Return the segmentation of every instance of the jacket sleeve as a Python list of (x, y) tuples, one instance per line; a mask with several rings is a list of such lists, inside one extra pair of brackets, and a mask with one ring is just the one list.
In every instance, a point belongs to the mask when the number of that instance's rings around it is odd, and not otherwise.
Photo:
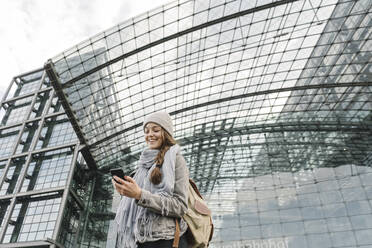
[(145, 207), (156, 213), (160, 214), (164, 216), (175, 217), (181, 218), (187, 211), (188, 193), (188, 187), (189, 173), (186, 164), (185, 160), (181, 154), (177, 154), (176, 158), (175, 171), (175, 183), (173, 196), (168, 197), (155, 194), (143, 189), (142, 188), (141, 197), (136, 203), (140, 206)]

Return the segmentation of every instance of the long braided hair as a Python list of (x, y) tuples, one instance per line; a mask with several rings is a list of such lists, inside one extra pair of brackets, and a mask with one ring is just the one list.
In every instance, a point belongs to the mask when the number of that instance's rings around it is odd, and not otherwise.
[(153, 170), (150, 176), (150, 181), (154, 184), (156, 185), (160, 183), (162, 179), (162, 174), (160, 170), (161, 167), (164, 161), (164, 158), (165, 154), (169, 149), (169, 148), (177, 143), (173, 137), (166, 131), (161, 127), (162, 131), (161, 137), (162, 139), (162, 143), (158, 153), (155, 159), (156, 166)]

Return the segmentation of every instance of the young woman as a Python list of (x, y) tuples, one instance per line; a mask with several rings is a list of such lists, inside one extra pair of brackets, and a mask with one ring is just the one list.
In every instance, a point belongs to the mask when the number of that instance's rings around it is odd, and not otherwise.
[[(121, 248), (127, 248), (140, 247), (163, 248), (172, 247), (174, 237), (176, 229), (176, 219), (178, 219), (180, 236), (179, 244), (179, 248), (187, 248), (187, 242), (184, 234), (187, 229), (187, 225), (181, 217), (187, 212), (188, 183), (189, 173), (184, 159), (180, 151), (180, 147), (175, 141), (173, 137), (173, 127), (172, 120), (168, 113), (164, 112), (157, 112), (146, 117), (143, 127), (147, 148), (143, 150), (139, 160), (136, 173), (134, 178), (127, 176), (123, 180), (115, 176), (112, 181), (115, 188), (118, 193), (123, 196), (117, 210), (115, 220), (118, 226), (118, 231), (116, 247)], [(116, 179), (119, 183), (115, 182)]]

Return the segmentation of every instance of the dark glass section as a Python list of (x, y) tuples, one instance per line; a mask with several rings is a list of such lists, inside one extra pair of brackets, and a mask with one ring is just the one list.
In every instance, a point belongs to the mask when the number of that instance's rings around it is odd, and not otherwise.
[(37, 96), (36, 101), (32, 109), (31, 116), (31, 118), (40, 117), (42, 114), (45, 108), (46, 104), (50, 97), (51, 92), (49, 91), (44, 91), (46, 92), (39, 93)]
[(39, 126), (39, 122), (27, 122), (23, 131), (21, 139), (17, 147), (16, 154), (17, 154), (29, 151), (31, 144), (34, 139), (36, 139), (35, 135), (37, 130)]
[(76, 247), (78, 244), (81, 247), (106, 247), (108, 232), (115, 215), (112, 211), (112, 204), (113, 190), (111, 182), (111, 177), (108, 172), (91, 170), (83, 160), (80, 158), (75, 170), (71, 188), (77, 198), (69, 197), (70, 206), (65, 211), (65, 216), (59, 241), (61, 243), (68, 247)]
[(14, 190), (18, 181), (22, 169), (25, 164), (26, 160), (26, 157), (16, 157), (18, 158), (13, 158), (10, 163), (10, 165), (6, 175), (4, 178), (4, 181), (0, 191), (0, 195), (3, 195), (15, 193)]
[(73, 189), (78, 191), (79, 198), (76, 200), (70, 196), (68, 202), (68, 206), (65, 210), (59, 242), (63, 244), (66, 247), (77, 247), (78, 244), (81, 247), (106, 247), (107, 238), (110, 224), (115, 216), (111, 210), (112, 202), (112, 187), (109, 176), (96, 174), (91, 172), (87, 173), (78, 169), (76, 170), (74, 178)]
[(64, 245), (64, 247), (69, 248), (77, 247), (78, 237), (80, 229), (80, 222), (82, 211), (81, 206), (79, 206), (77, 202), (70, 196), (69, 196), (67, 200), (67, 202), (66, 206), (64, 210), (60, 234), (58, 240), (60, 243)]
[(1, 232), (3, 228), (7, 228), (4, 226), (6, 226), (4, 222), (4, 219), (6, 214), (8, 210), (9, 204), (10, 206), (10, 201), (8, 200), (0, 200), (0, 230)]

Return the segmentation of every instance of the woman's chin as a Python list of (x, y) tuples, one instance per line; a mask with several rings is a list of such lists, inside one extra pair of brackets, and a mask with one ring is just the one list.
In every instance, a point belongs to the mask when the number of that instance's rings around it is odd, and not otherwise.
[(160, 146), (157, 144), (148, 144), (148, 147), (151, 149), (158, 149)]

